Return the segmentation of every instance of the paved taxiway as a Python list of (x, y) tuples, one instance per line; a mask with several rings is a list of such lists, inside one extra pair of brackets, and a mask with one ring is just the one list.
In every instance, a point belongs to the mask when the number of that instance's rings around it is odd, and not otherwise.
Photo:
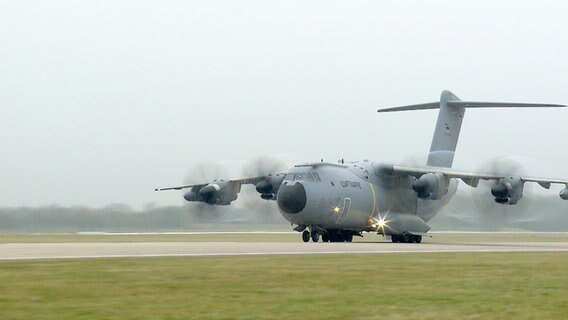
[(318, 243), (284, 242), (137, 242), (135, 243), (20, 243), (0, 244), (0, 260), (80, 259), (99, 258), (154, 257), (192, 257), (215, 256), (291, 255), (330, 254), (346, 254), (350, 253), (363, 254), (412, 253), (455, 252), (568, 252), (568, 242), (510, 242), (448, 243), (396, 244), (387, 242), (369, 243)]

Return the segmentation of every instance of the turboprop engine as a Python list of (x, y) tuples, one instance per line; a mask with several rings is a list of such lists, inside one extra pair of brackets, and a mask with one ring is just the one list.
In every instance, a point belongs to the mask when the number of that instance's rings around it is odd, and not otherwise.
[(524, 183), (519, 177), (508, 177), (497, 180), (491, 188), (491, 193), (495, 198), (495, 202), (502, 204), (506, 204), (513, 205), (517, 203), (522, 197), (523, 193)]
[(261, 198), (267, 200), (276, 200), (276, 195), (285, 177), (285, 174), (270, 174), (262, 180), (256, 183), (256, 191), (261, 194)]
[(449, 178), (441, 173), (429, 173), (423, 175), (417, 180), (412, 184), (412, 188), (417, 194), (420, 199), (439, 199), (448, 192)]
[(233, 201), (237, 199), (237, 196), (240, 190), (240, 183), (236, 181), (224, 180), (215, 180), (207, 185), (193, 186), (190, 191), (184, 194), (184, 200), (191, 201), (202, 202), (213, 205), (229, 205)]
[(562, 200), (568, 200), (568, 184), (565, 188), (560, 191), (559, 195)]

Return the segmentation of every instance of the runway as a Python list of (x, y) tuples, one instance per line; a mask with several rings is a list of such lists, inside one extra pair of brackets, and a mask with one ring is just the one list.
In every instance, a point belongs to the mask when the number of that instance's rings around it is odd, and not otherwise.
[(30, 260), (71, 259), (121, 258), (191, 257), (240, 256), (285, 255), (353, 254), (382, 254), (405, 253), (447, 253), (470, 252), (568, 252), (568, 242), (491, 242), (469, 243), (445, 243), (395, 244), (387, 242), (367, 243), (313, 243), (291, 242), (154, 242), (112, 243), (18, 243), (0, 244), (0, 261)]

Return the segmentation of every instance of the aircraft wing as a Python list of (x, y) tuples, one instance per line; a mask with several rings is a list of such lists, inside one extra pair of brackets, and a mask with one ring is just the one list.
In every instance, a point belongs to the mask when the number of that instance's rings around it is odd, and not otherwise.
[[(393, 165), (391, 170), (393, 175), (399, 175), (403, 174), (412, 176), (419, 178), (425, 174), (434, 173), (434, 174), (439, 173), (447, 177), (452, 178), (460, 179), (467, 184), (476, 188), (480, 180), (498, 180), (508, 178), (508, 176), (496, 174), (464, 171), (450, 168), (432, 167), (413, 167)], [(533, 182), (537, 183), (542, 187), (547, 189), (551, 188), (551, 184), (563, 184), (568, 186), (568, 179), (541, 178), (524, 176), (517, 176), (518, 179), (523, 182)]]
[(243, 184), (254, 184), (257, 192), (261, 194), (261, 198), (267, 200), (275, 200), (278, 189), (285, 176), (283, 172), (261, 176), (246, 178), (225, 180), (221, 179), (214, 180), (208, 183), (182, 185), (178, 186), (160, 188), (156, 188), (155, 191), (177, 190), (190, 189), (183, 196), (186, 201), (193, 202), (202, 202), (213, 205), (229, 205), (232, 201), (236, 200)]
[(180, 190), (195, 187), (203, 187), (207, 185), (208, 184), (192, 184), (190, 185), (183, 185), (171, 187), (161, 187), (153, 189), (156, 191), (178, 190)]
[[(190, 188), (198, 188), (200, 189), (208, 185), (217, 181), (216, 179), (212, 182), (198, 184), (194, 184), (184, 185), (169, 187), (155, 188), (155, 191), (179, 190)], [(225, 180), (231, 183), (236, 184), (242, 185), (245, 184), (251, 184), (255, 185), (259, 182), (266, 179), (266, 176), (261, 176), (257, 177), (236, 179)], [(219, 180), (219, 181), (223, 181), (224, 180)]]

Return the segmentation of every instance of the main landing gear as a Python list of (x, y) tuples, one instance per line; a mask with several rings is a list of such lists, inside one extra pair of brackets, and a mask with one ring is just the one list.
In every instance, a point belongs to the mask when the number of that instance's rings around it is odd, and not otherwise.
[(418, 235), (406, 234), (402, 234), (400, 235), (391, 235), (391, 239), (393, 243), (421, 243), (422, 240), (422, 236)]

